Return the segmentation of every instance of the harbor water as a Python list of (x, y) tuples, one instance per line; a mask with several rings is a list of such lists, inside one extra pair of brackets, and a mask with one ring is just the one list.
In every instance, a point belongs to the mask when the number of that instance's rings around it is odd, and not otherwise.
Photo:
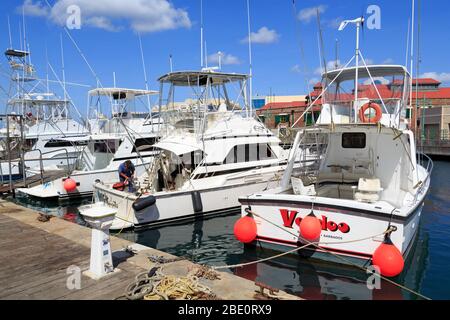
[[(367, 285), (368, 274), (364, 271), (349, 266), (302, 258), (293, 254), (284, 257), (239, 268), (225, 268), (224, 270), (252, 280), (260, 282), (306, 299), (338, 300), (347, 299), (422, 299), (412, 292), (382, 280), (380, 289), (370, 290)], [(450, 251), (450, 162), (436, 160), (431, 180), (431, 188), (426, 200), (417, 239), (402, 274), (393, 280), (399, 284), (432, 299), (450, 299), (450, 279), (447, 275)], [(201, 219), (181, 224), (134, 231), (123, 231), (117, 236), (179, 256), (181, 256), (200, 264), (219, 266), (230, 265), (252, 261), (278, 254), (275, 252), (263, 251), (259, 248), (246, 247), (235, 239), (233, 233), (233, 225), (240, 215), (236, 212), (207, 219)], [(86, 200), (78, 204), (67, 206), (60, 206), (56, 204), (45, 204), (26, 198), (17, 198), (16, 201), (23, 205), (49, 214), (56, 215), (79, 224), (85, 224), (76, 207), (91, 201)]]

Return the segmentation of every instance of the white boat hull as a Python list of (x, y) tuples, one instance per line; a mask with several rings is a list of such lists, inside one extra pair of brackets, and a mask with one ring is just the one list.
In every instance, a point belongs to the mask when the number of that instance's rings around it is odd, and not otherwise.
[[(334, 262), (363, 265), (369, 262), (375, 250), (384, 240), (384, 233), (390, 224), (398, 229), (391, 234), (391, 239), (394, 244), (403, 254), (406, 258), (419, 227), (420, 218), (423, 206), (423, 200), (414, 207), (406, 217), (396, 216), (391, 217), (390, 213), (379, 210), (367, 210), (364, 203), (359, 206), (340, 206), (338, 201), (332, 201), (328, 200), (328, 204), (321, 203), (316, 197), (314, 205), (314, 213), (321, 221), (322, 229), (319, 241), (319, 248), (312, 246), (300, 250), (303, 256), (334, 261)], [(255, 213), (253, 217), (257, 224), (257, 238), (255, 242), (260, 246), (285, 251), (307, 244), (299, 238), (299, 224), (302, 218), (310, 214), (313, 202), (299, 201), (294, 194), (291, 201), (286, 201), (287, 196), (282, 200), (262, 196), (259, 200), (252, 197), (251, 199), (239, 198), (242, 205), (242, 216), (248, 215), (245, 210), (249, 207)]]
[[(118, 213), (111, 229), (118, 229), (168, 223), (200, 216), (202, 217), (231, 211), (239, 209), (238, 197), (262, 191), (268, 188), (278, 187), (279, 181), (275, 176), (280, 172), (279, 169), (270, 171), (260, 175), (256, 179), (252, 176), (247, 179), (243, 178), (239, 183), (214, 187), (202, 188), (197, 188), (194, 190), (167, 192), (160, 192), (153, 195), (156, 200), (155, 204), (140, 211), (133, 210), (133, 204), (138, 198), (136, 195), (125, 192), (114, 190), (110, 186), (99, 183), (95, 184), (97, 201), (103, 202), (108, 206), (118, 208)], [(197, 196), (197, 200), (193, 199)]]
[[(74, 180), (77, 184), (77, 189), (68, 193), (64, 188), (64, 180), (68, 177), (59, 178), (49, 182), (30, 188), (24, 188), (18, 189), (19, 192), (36, 198), (47, 199), (56, 198), (60, 201), (68, 201), (73, 199), (92, 196), (93, 192), (93, 186), (96, 181), (108, 182), (119, 181), (118, 173), (118, 169), (114, 168), (105, 169), (83, 172), (85, 171), (75, 171), (70, 174), (70, 178)], [(146, 169), (150, 162), (146, 162), (145, 164), (135, 164), (136, 171), (137, 175), (144, 174)]]

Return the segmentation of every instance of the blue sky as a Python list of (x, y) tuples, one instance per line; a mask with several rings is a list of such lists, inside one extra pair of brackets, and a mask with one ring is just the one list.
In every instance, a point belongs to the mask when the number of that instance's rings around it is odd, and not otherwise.
[[(105, 87), (113, 84), (113, 72), (116, 73), (117, 86), (144, 88), (144, 78), (137, 33), (141, 33), (149, 82), (151, 89), (158, 89), (156, 78), (169, 71), (169, 55), (173, 54), (174, 70), (198, 69), (200, 65), (200, 0), (47, 0), (54, 7), (49, 10), (45, 0), (2, 0), (0, 14), (0, 48), (9, 48), (7, 20), (8, 16), (11, 22), (13, 45), (19, 47), (19, 25), (22, 19), (20, 7), (25, 3), (27, 40), (32, 52), (32, 61), (42, 79), (46, 76), (46, 50), (51, 64), (61, 78), (60, 34), (62, 34), (65, 57), (66, 80), (95, 86), (95, 79), (63, 29), (62, 24), (66, 21), (65, 10), (69, 4), (78, 4), (81, 10), (81, 29), (69, 30)], [(365, 30), (361, 40), (361, 49), (366, 59), (373, 63), (388, 63), (405, 64), (405, 58), (408, 24), (411, 11), (411, 1), (365, 0), (346, 1), (320, 0), (296, 0), (296, 17), (293, 9), (292, 0), (250, 0), (253, 47), (254, 94), (265, 95), (271, 93), (276, 95), (307, 94), (306, 83), (319, 80), (320, 62), (317, 37), (317, 23), (313, 8), (320, 7), (326, 61), (335, 60), (335, 40), (339, 39), (339, 58), (343, 64), (353, 55), (355, 31), (352, 26), (339, 33), (337, 27), (341, 20), (359, 17), (371, 5), (378, 5), (381, 10), (381, 30)], [(247, 19), (246, 0), (203, 0), (204, 32), (208, 55), (213, 55), (219, 51), (223, 52), (223, 70), (233, 72), (248, 72)], [(420, 40), (422, 61), (419, 74), (431, 75), (446, 83), (450, 83), (450, 61), (447, 57), (450, 44), (448, 40), (450, 2), (443, 0), (421, 0), (421, 36)], [(80, 111), (86, 113), (86, 93), (88, 89), (83, 87), (69, 87), (69, 92)], [(7, 80), (3, 73), (0, 77), (0, 85), (7, 87)], [(6, 60), (1, 57), (1, 71), (7, 68)], [(209, 65), (216, 65), (211, 56)], [(304, 56), (300, 54), (300, 45), (304, 51)], [(0, 91), (0, 98), (4, 101), (4, 94)]]

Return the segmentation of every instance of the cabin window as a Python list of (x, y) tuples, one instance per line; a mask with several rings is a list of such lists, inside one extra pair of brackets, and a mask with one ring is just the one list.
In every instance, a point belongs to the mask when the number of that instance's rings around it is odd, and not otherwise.
[(342, 136), (342, 146), (343, 148), (364, 149), (366, 146), (366, 134), (364, 133), (343, 133)]
[(156, 140), (157, 139), (153, 137), (151, 138), (140, 138), (135, 140), (132, 152), (136, 152), (136, 150), (140, 152), (151, 151), (155, 150), (154, 149), (153, 145), (155, 144)]
[(93, 148), (95, 153), (109, 153), (114, 154), (119, 146), (120, 146), (121, 142), (117, 143), (116, 142), (115, 140), (107, 140), (103, 141), (98, 141), (94, 143), (94, 147)]
[(60, 148), (65, 147), (70, 147), (85, 146), (89, 143), (86, 141), (76, 141), (56, 140), (49, 140), (44, 146), (44, 147), (49, 148), (56, 148), (56, 147)]
[(243, 145), (234, 146), (230, 151), (223, 163), (225, 164), (236, 163), (248, 162), (255, 161), (272, 159), (276, 158), (276, 157), (271, 148), (269, 144), (247, 144)]

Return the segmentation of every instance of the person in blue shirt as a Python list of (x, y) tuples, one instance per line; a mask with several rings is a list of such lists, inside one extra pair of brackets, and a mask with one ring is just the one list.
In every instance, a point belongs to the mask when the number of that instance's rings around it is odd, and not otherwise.
[(130, 192), (134, 192), (135, 190), (133, 182), (133, 177), (135, 172), (135, 168), (133, 164), (130, 160), (126, 160), (124, 163), (120, 164), (119, 169), (118, 168), (120, 182), (122, 182), (126, 184), (124, 185), (128, 185), (128, 191)]

